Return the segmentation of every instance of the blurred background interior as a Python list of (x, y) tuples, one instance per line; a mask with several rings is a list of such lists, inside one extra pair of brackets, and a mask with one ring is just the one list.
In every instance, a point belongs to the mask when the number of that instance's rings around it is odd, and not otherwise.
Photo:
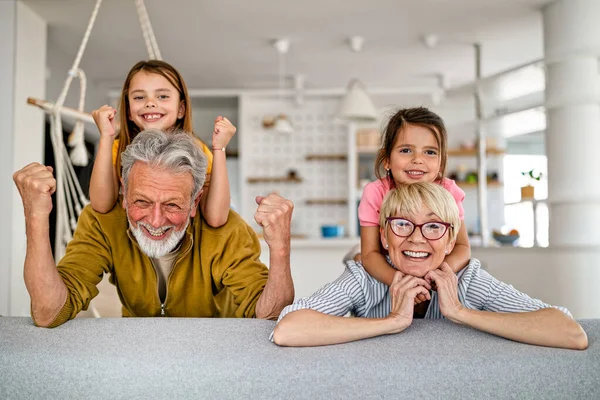
[[(307, 295), (340, 274), (342, 255), (360, 239), (356, 210), (363, 186), (374, 178), (374, 161), (386, 119), (399, 107), (427, 106), (446, 121), (449, 139), (447, 174), (465, 191), (465, 221), (474, 253), (495, 276), (547, 301), (566, 305), (579, 317), (600, 317), (600, 296), (594, 288), (600, 285), (600, 188), (596, 181), (600, 163), (600, 77), (597, 70), (600, 51), (600, 2), (593, 0), (406, 0), (273, 2), (264, 0), (244, 1), (145, 0), (145, 5), (162, 58), (182, 72), (192, 98), (195, 135), (210, 144), (214, 117), (224, 115), (239, 128), (227, 151), (233, 207), (261, 234), (253, 219), (255, 196), (275, 191), (294, 201), (292, 265), (298, 296)], [(53, 163), (46, 113), (26, 103), (28, 96), (56, 102), (78, 52), (97, 0), (4, 0), (0, 2), (0, 68), (3, 92), (0, 123), (1, 251), (7, 261), (0, 266), (0, 315), (28, 315), (28, 297), (21, 279), (25, 245), (22, 206), (11, 179), (12, 173), (30, 161)], [(137, 61), (149, 58), (134, 0), (103, 0), (79, 66), (86, 74), (85, 111), (107, 104), (117, 105), (125, 75)], [(94, 124), (85, 123), (86, 162), (75, 169), (85, 195), (99, 135)], [(79, 83), (74, 81), (63, 105), (74, 108), (79, 107)], [(65, 138), (74, 128), (75, 118), (63, 116)], [(262, 259), (269, 260), (264, 243)]]

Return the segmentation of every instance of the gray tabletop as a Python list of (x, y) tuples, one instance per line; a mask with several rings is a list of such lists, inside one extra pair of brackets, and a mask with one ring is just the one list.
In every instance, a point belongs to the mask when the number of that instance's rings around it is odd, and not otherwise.
[(589, 349), (585, 351), (562, 350), (519, 344), (445, 321), (416, 321), (404, 333), (340, 345), (315, 348), (281, 348), (267, 341), (275, 322), (259, 320), (227, 319), (180, 319), (164, 318), (142, 319), (76, 319), (52, 330), (33, 327), (30, 318), (0, 318), (0, 399), (83, 399), (275, 398), (462, 398), (523, 398), (600, 399), (600, 320), (580, 320), (589, 337)]

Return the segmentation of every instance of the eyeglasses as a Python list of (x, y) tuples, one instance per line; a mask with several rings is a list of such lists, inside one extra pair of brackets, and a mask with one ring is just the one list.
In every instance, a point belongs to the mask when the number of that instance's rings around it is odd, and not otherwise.
[(428, 240), (437, 240), (443, 237), (448, 230), (448, 228), (453, 228), (453, 225), (449, 223), (433, 221), (422, 224), (416, 224), (411, 221), (404, 218), (396, 217), (387, 217), (386, 221), (390, 226), (393, 233), (399, 237), (410, 237), (417, 227), (419, 228), (423, 237)]

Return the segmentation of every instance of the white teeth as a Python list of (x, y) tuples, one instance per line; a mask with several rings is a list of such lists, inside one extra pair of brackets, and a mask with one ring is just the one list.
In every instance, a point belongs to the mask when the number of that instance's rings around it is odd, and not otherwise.
[(424, 258), (428, 256), (430, 254), (426, 252), (419, 252), (407, 251), (403, 251), (403, 254), (410, 257), (417, 258)]
[(408, 171), (408, 174), (411, 175), (422, 175), (425, 173), (421, 171)]
[(147, 226), (145, 226), (145, 227), (150, 234), (157, 237), (163, 235), (169, 228), (167, 227), (160, 229), (155, 230)]
[(155, 120), (161, 118), (161, 115), (159, 114), (147, 114), (143, 116), (145, 120)]

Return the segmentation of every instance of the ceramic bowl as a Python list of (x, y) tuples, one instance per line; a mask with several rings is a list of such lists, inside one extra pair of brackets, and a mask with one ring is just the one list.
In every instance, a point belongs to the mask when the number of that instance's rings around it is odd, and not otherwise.
[(493, 236), (496, 241), (502, 245), (514, 245), (516, 241), (520, 238), (520, 235), (506, 235), (497, 233), (493, 233)]
[(322, 225), (321, 228), (322, 237), (327, 238), (339, 237), (343, 237), (344, 235), (344, 226), (342, 225)]

